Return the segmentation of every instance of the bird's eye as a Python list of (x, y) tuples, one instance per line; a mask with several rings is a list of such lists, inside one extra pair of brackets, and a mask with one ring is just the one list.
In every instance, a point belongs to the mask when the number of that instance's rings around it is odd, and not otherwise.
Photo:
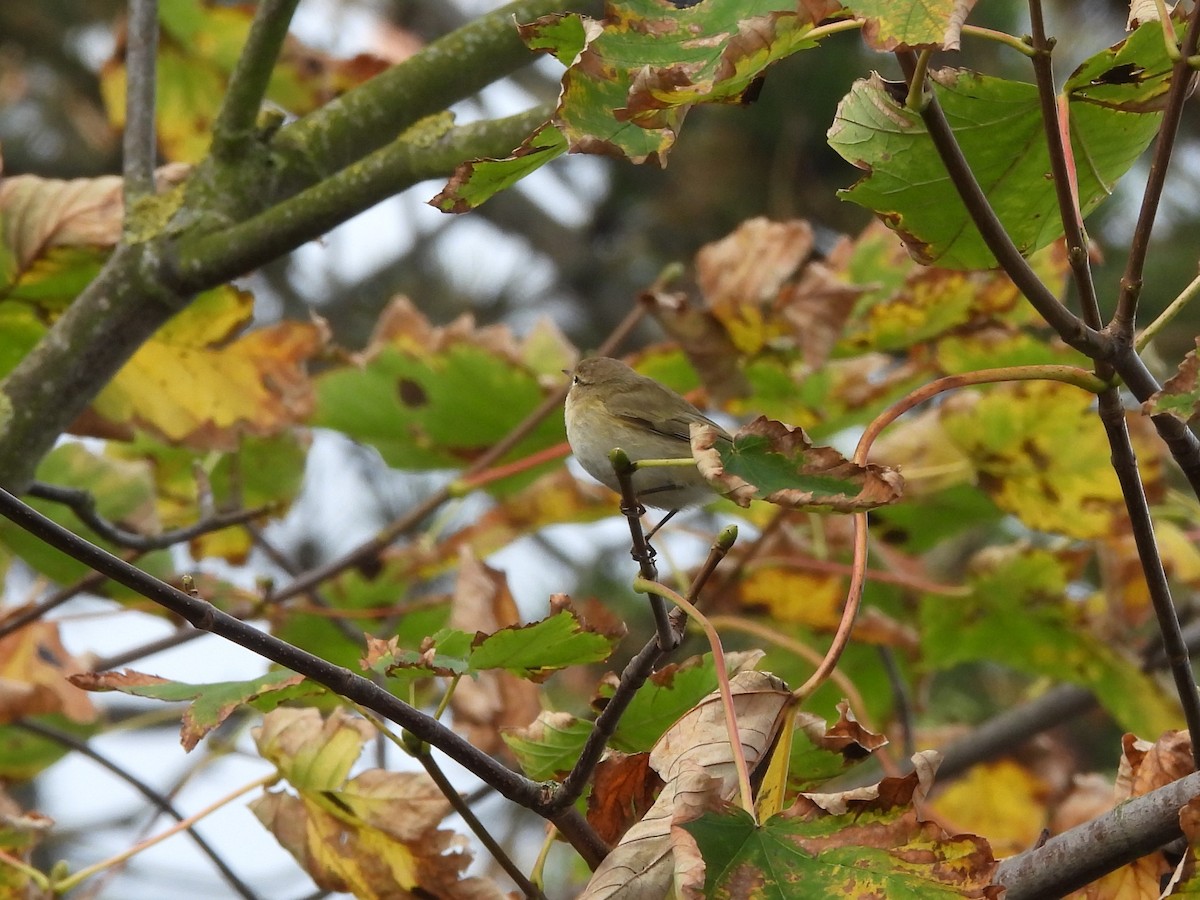
[(577, 374), (573, 376), (572, 381), (573, 384), (578, 384), (582, 383), (580, 378)]

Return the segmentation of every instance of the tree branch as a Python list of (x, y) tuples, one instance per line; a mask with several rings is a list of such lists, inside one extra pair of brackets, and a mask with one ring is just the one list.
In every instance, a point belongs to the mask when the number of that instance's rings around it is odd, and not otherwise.
[(1049, 897), (1059, 897), (1085, 886), (1098, 878), (1163, 846), (1181, 835), (1178, 816), (1181, 807), (1200, 794), (1200, 773), (1194, 773), (1147, 794), (1128, 800), (1107, 814), (1055, 836), (1039, 847), (1001, 861), (996, 880), (1006, 886), (1005, 900), (1038, 900)]
[(536, 107), (513, 116), (451, 128), (431, 141), (419, 134), (412, 136), (405, 134), (340, 171), (231, 228), (183, 237), (170, 251), (172, 283), (181, 291), (196, 292), (239, 276), (327, 232), (340, 223), (425, 179), (449, 176), (462, 161), (474, 158), (506, 155), (554, 112), (551, 107)]
[(225, 163), (235, 162), (244, 154), (253, 140), (257, 117), (274, 68), (299, 0), (260, 0), (247, 40), (228, 83), (227, 90), (213, 127), (212, 156)]
[(154, 173), (156, 158), (155, 112), (156, 108), (156, 74), (158, 31), (158, 0), (131, 0), (128, 24), (126, 60), (126, 103), (122, 166), (124, 179), (123, 192), (127, 217), (138, 199), (155, 194)]
[[(1149, 507), (1125, 420), (1125, 413), (1116, 389), (1108, 389), (1099, 396), (1099, 412), (1112, 452), (1112, 466), (1120, 485), (1141, 567), (1146, 580), (1162, 640), (1166, 663), (1175, 683), (1177, 693), (1191, 734), (1200, 736), (1200, 689), (1197, 685), (1155, 535)], [(1193, 756), (1196, 766), (1200, 770), (1200, 742), (1193, 742)]]
[(1090, 267), (1087, 240), (1079, 208), (1076, 182), (1067, 164), (1068, 132), (1060, 121), (1051, 55), (1052, 46), (1046, 37), (1041, 0), (1030, 0), (1031, 44), (1034, 54), (1032, 59), (1050, 163), (1070, 264), (1080, 297), (1080, 305), (1084, 320), (1091, 328), (1100, 329), (1102, 324), (1095, 286)]
[(1145, 262), (1152, 230), (1161, 198), (1184, 104), (1194, 85), (1195, 73), (1188, 60), (1195, 54), (1200, 40), (1200, 3), (1193, 7), (1179, 57), (1175, 63), (1158, 137), (1151, 163), (1137, 223), (1134, 230), (1126, 267), (1121, 279), (1116, 308), (1109, 330), (1120, 343), (1131, 343), (1136, 322), (1137, 305), (1140, 298)]
[[(1026, 298), (1067, 344), (1094, 359), (1106, 355), (1110, 341), (1103, 333), (1089, 327), (1067, 309), (1041, 281), (1008, 235), (975, 177), (934, 94), (930, 91), (920, 113), (928, 133), (957, 191), (973, 221), (1000, 266)], [(916, 68), (916, 55), (911, 51), (897, 52), (897, 58), (909, 79)]]
[(519, 37), (513, 22), (529, 22), (545, 14), (573, 10), (599, 17), (604, 9), (598, 0), (517, 0), (476, 19), (426, 46), (417, 55), (350, 91), (281, 130), (272, 141), (272, 150), (287, 160), (301, 161), (312, 179), (328, 175), (388, 143), (415, 122), (481, 90), (490, 83), (531, 62), (533, 55)]
[(425, 715), (367, 679), (265, 633), (161, 581), (66, 530), (0, 488), (0, 514), (48, 544), (181, 617), (201, 631), (213, 633), (304, 676), (406, 728), (421, 740), (433, 745), (498, 790), (503, 795), (535, 811), (540, 811), (542, 786), (510, 770), (437, 721)]
[(99, 514), (96, 510), (95, 498), (87, 491), (38, 482), (34, 482), (29, 486), (28, 495), (63, 505), (72, 510), (79, 519), (101, 539), (125, 548), (142, 552), (163, 549), (208, 533), (245, 523), (268, 514), (272, 507), (263, 507), (215, 513), (188, 526), (150, 535), (127, 531)]

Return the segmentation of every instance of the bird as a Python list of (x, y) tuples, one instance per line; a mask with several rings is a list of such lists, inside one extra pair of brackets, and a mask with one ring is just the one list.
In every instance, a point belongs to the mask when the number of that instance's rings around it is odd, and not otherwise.
[[(640, 374), (621, 361), (607, 357), (592, 357), (581, 360), (569, 374), (571, 379), (564, 410), (567, 438), (575, 458), (589, 475), (619, 493), (620, 485), (608, 454), (619, 447), (633, 461), (691, 458), (690, 425), (697, 422), (716, 428), (719, 442), (732, 442), (729, 433), (677, 393), (653, 379)], [(637, 468), (632, 475), (632, 486), (642, 504), (670, 512), (653, 530), (652, 534), (681, 509), (713, 499), (714, 490), (694, 465), (688, 466), (650, 466)]]

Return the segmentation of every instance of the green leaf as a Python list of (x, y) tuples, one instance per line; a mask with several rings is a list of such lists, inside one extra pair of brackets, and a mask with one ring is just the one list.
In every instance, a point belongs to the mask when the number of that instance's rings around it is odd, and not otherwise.
[(587, 629), (573, 611), (564, 609), (546, 619), (525, 625), (503, 628), (477, 642), (469, 657), (472, 670), (503, 669), (517, 676), (540, 681), (558, 669), (606, 660), (620, 639), (620, 635), (606, 635)]
[(871, 464), (861, 466), (847, 460), (833, 448), (814, 446), (801, 429), (761, 417), (738, 430), (732, 441), (718, 440), (714, 429), (697, 432), (692, 441), (693, 452), (701, 471), (715, 490), (743, 506), (748, 506), (751, 497), (790, 508), (822, 507), (844, 512), (873, 508), (893, 502), (899, 498), (904, 483), (898, 473), (885, 467)]
[(890, 900), (930, 900), (934, 898), (983, 898), (995, 895), (988, 892), (994, 863), (983, 838), (964, 835), (950, 837), (932, 822), (918, 822), (914, 811), (897, 808), (884, 811), (854, 811), (841, 815), (815, 814), (809, 821), (787, 812), (773, 817), (758, 827), (742, 809), (706, 814), (682, 826), (695, 840), (706, 865), (704, 896), (715, 899), (747, 896), (741, 885), (754, 884), (752, 896), (804, 900), (825, 900), (837, 897), (886, 897)]
[(463, 213), (475, 208), (497, 193), (511, 186), (550, 161), (567, 152), (567, 140), (551, 123), (546, 123), (529, 136), (510, 156), (502, 159), (475, 159), (460, 164), (443, 190), (429, 201), (431, 205), (446, 213)]
[[(379, 347), (361, 368), (329, 371), (317, 380), (318, 402), (313, 424), (334, 429), (377, 448), (388, 464), (403, 469), (461, 468), (494, 445), (542, 401), (544, 393), (534, 373), (483, 347), (460, 343), (428, 356), (392, 345)], [(566, 439), (561, 417), (549, 416), (506, 458), (518, 458)], [(510, 489), (528, 482), (531, 475), (506, 482)]]
[[(905, 107), (895, 88), (876, 76), (857, 82), (842, 102), (828, 136), (829, 144), (847, 160), (871, 173), (840, 195), (873, 211), (902, 236), (912, 255), (922, 263), (957, 269), (990, 268), (997, 264), (960, 200), (917, 112)], [(932, 89), (976, 177), (1004, 227), (1022, 253), (1029, 254), (1062, 235), (1054, 185), (1047, 175), (1050, 168), (1036, 86), (954, 69), (931, 72)], [(1159, 127), (1162, 91), (1169, 85), (1170, 64), (1166, 57), (1159, 24), (1149, 23), (1118, 45), (1091, 58), (1067, 82), (1072, 147), (1077, 169), (1080, 207), (1085, 216), (1097, 207), (1154, 137)], [(1123, 80), (1118, 76), (1129, 72), (1140, 73)]]
[(118, 691), (129, 695), (173, 702), (192, 701), (183, 716), (181, 739), (184, 749), (190, 751), (206, 735), (221, 724), (240, 706), (251, 706), (266, 713), (283, 702), (326, 692), (326, 688), (290, 671), (276, 670), (246, 681), (193, 684), (168, 680), (127, 670), (122, 673), (85, 673), (71, 677), (72, 684), (87, 690), (100, 691)]
[[(627, 156), (636, 163), (652, 159), (663, 163), (689, 107), (700, 102), (737, 102), (757, 77), (773, 63), (793, 53), (818, 45), (807, 36), (814, 26), (810, 18), (786, 0), (715, 0), (679, 9), (651, 0), (626, 0), (612, 4), (603, 24), (585, 20), (578, 26), (566, 19), (545, 20), (527, 33), (539, 49), (551, 50), (561, 60), (575, 60), (564, 76), (557, 122), (573, 151)], [(587, 45), (579, 50), (580, 32), (587, 34)]]
[(529, 777), (536, 780), (546, 780), (568, 773), (577, 761), (585, 743), (593, 728), (593, 724), (565, 713), (545, 712), (528, 728), (506, 730), (502, 734), (503, 739)]

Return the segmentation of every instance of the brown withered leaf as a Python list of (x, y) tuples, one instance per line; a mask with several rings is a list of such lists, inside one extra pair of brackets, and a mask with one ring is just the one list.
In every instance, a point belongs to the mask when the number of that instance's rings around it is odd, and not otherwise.
[(888, 744), (888, 740), (885, 735), (872, 732), (857, 721), (847, 701), (843, 700), (836, 705), (839, 716), (838, 720), (827, 728), (819, 739), (813, 739), (813, 743), (839, 753), (850, 762), (858, 761), (868, 756), (876, 750)]
[[(650, 765), (663, 779), (664, 787), (644, 817), (629, 828), (620, 842), (596, 870), (579, 900), (662, 896), (672, 882), (685, 894), (703, 890), (704, 869), (694, 843), (677, 826), (725, 804), (737, 795), (737, 780), (720, 695), (715, 691), (677, 720), (662, 736), (650, 753)], [(751, 770), (766, 756), (783, 724), (783, 712), (791, 708), (792, 696), (780, 680), (764, 672), (741, 672), (731, 679), (733, 702), (746, 761)]]
[(933, 780), (942, 757), (937, 751), (927, 750), (916, 753), (912, 758), (914, 770), (905, 776), (883, 778), (879, 783), (837, 792), (802, 792), (785, 815), (807, 818), (819, 817), (821, 813), (841, 815), (851, 812), (881, 811), (923, 800), (933, 785)]
[(279, 709), (267, 715), (254, 737), (262, 755), (273, 762), (298, 795), (270, 791), (251, 803), (252, 811), (322, 888), (382, 900), (404, 900), (433, 896), (455, 900), (500, 900), (504, 894), (487, 879), (462, 877), (471, 860), (464, 837), (437, 827), (449, 809), (449, 803), (427, 774), (370, 769), (347, 781), (348, 773), (374, 729), (338, 710), (325, 720), (315, 710)]
[(834, 448), (814, 446), (801, 429), (761, 416), (734, 433), (732, 444), (717, 441), (718, 433), (711, 425), (695, 424), (691, 426), (692, 451), (700, 470), (715, 490), (745, 508), (753, 498), (790, 508), (825, 508), (840, 512), (851, 512), (871, 509), (897, 501), (903, 490), (903, 479), (897, 471), (878, 464), (858, 465), (846, 459)]
[(641, 819), (652, 804), (663, 785), (663, 779), (649, 766), (650, 753), (627, 754), (612, 750), (597, 766), (591, 792), (588, 798), (587, 819), (602, 839), (610, 845), (616, 844), (633, 823)]
[(739, 365), (740, 355), (729, 334), (712, 311), (690, 301), (687, 295), (681, 292), (652, 291), (642, 295), (641, 301), (672, 339), (676, 341), (696, 371), (712, 401), (720, 403), (750, 394), (750, 385)]

